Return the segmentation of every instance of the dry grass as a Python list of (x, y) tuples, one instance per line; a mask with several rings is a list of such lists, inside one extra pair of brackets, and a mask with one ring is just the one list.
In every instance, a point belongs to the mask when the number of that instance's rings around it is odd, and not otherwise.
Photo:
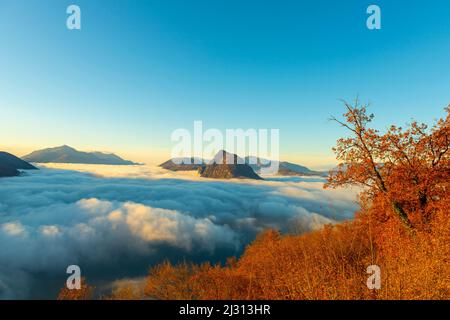
[[(231, 260), (225, 267), (206, 265), (199, 266), (185, 263), (176, 266), (166, 263), (151, 269), (145, 292), (146, 296), (155, 299), (450, 299), (449, 279), (450, 227), (447, 211), (440, 210), (426, 230), (407, 231), (400, 223), (392, 219), (374, 229), (368, 215), (360, 215), (355, 221), (334, 226), (326, 226), (323, 230), (299, 236), (282, 236), (274, 231), (267, 231), (262, 234), (248, 247), (239, 261)], [(366, 283), (369, 276), (366, 272), (367, 266), (374, 264), (381, 266), (381, 290), (369, 290)]]

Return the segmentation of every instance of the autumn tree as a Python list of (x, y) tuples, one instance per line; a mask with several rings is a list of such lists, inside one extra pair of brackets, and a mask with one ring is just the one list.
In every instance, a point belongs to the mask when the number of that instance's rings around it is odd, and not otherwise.
[(140, 300), (142, 299), (142, 295), (139, 291), (137, 287), (136, 287), (131, 284), (127, 284), (127, 285), (118, 286), (112, 290), (111, 294), (103, 297), (104, 300)]
[[(448, 299), (450, 292), (448, 284), (450, 245), (449, 193), (450, 175), (450, 108), (446, 108), (447, 117), (437, 121), (433, 127), (413, 122), (404, 129), (392, 125), (382, 133), (370, 127), (373, 116), (367, 113), (367, 106), (361, 106), (357, 100), (354, 105), (345, 104), (347, 110), (343, 120), (333, 119), (347, 129), (351, 135), (338, 141), (334, 150), (341, 165), (331, 172), (326, 186), (331, 188), (350, 185), (362, 186), (362, 191), (360, 195), (362, 207), (351, 221), (325, 226), (320, 230), (300, 235), (284, 235), (272, 230), (265, 231), (247, 248), (241, 257), (225, 266), (199, 266), (184, 263), (177, 266), (166, 263), (151, 269), (147, 282), (146, 292), (149, 297), (159, 299), (327, 299)], [(379, 265), (383, 272), (381, 289), (374, 291), (367, 288), (367, 265)]]
[(337, 146), (333, 149), (340, 163), (337, 169), (330, 172), (326, 188), (332, 188), (349, 185), (358, 185), (364, 188), (361, 198), (370, 202), (376, 199), (386, 202), (406, 227), (410, 229), (428, 222), (437, 205), (441, 205), (448, 200), (448, 191), (450, 178), (450, 108), (446, 107), (447, 117), (439, 120), (430, 128), (425, 124), (420, 124), (414, 121), (405, 129), (400, 127), (392, 126), (383, 134), (369, 126), (375, 116), (367, 113), (367, 105), (361, 105), (356, 98), (354, 105), (344, 102), (347, 111), (344, 115), (344, 119), (340, 120), (334, 117), (331, 119), (348, 130), (351, 136), (337, 140)]
[(150, 269), (150, 274), (147, 280), (146, 286), (144, 290), (145, 294), (151, 299), (156, 299), (167, 300), (171, 299), (176, 300), (185, 300), (194, 299), (191, 284), (189, 280), (194, 273), (193, 266), (192, 264), (184, 263), (174, 266), (167, 261)]
[(89, 300), (93, 299), (94, 287), (88, 284), (85, 278), (83, 278), (85, 277), (81, 278), (81, 288), (79, 289), (70, 289), (66, 287), (66, 286), (61, 289), (58, 295), (57, 300)]

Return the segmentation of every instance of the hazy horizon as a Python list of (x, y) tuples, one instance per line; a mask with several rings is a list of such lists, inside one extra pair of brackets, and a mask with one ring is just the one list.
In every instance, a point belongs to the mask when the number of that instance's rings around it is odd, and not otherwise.
[[(170, 159), (171, 155), (170, 150), (166, 150), (156, 153), (148, 152), (147, 156), (142, 152), (123, 152), (120, 150), (113, 150), (115, 151), (90, 148), (83, 149), (72, 145), (68, 145), (80, 151), (89, 152), (97, 151), (107, 153), (113, 153), (126, 160), (129, 160), (137, 163), (141, 163), (147, 165), (158, 165)], [(327, 170), (333, 168), (338, 163), (333, 156), (318, 155), (314, 157), (310, 156), (286, 156), (280, 155), (280, 161), (285, 161), (306, 166), (311, 169), (316, 170)], [(0, 151), (5, 151), (20, 157), (22, 157), (34, 151), (50, 148), (62, 146), (60, 145), (32, 148), (4, 146), (0, 145)]]

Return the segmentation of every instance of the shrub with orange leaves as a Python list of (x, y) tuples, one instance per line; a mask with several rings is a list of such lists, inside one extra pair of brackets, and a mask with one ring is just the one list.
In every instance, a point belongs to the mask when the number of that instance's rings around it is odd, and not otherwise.
[(338, 160), (342, 161), (337, 170), (330, 172), (327, 183), (324, 187), (338, 187), (352, 185), (364, 186), (365, 190), (361, 195), (364, 202), (368, 204), (373, 200), (384, 201), (391, 208), (378, 212), (386, 217), (392, 216), (391, 211), (396, 215), (407, 228), (426, 227), (436, 210), (448, 196), (450, 184), (450, 106), (446, 108), (447, 117), (438, 121), (430, 130), (427, 125), (412, 122), (406, 130), (393, 125), (384, 135), (375, 129), (368, 127), (374, 116), (367, 114), (367, 106), (361, 106), (357, 99), (354, 106), (344, 102), (347, 109), (344, 121), (332, 118), (351, 133), (351, 137), (339, 139), (334, 149)]
[[(280, 235), (277, 231), (270, 230), (263, 233), (248, 247), (240, 259), (224, 267), (205, 265), (201, 266), (187, 265), (173, 266), (167, 263), (152, 270), (148, 278), (147, 294), (158, 299), (375, 299), (450, 299), (450, 221), (448, 215), (450, 211), (449, 191), (450, 175), (450, 108), (446, 108), (447, 118), (439, 120), (429, 131), (426, 125), (413, 122), (407, 130), (392, 126), (385, 135), (367, 127), (374, 115), (367, 115), (365, 106), (361, 107), (357, 101), (354, 107), (346, 104), (345, 122), (334, 119), (351, 132), (353, 136), (339, 140), (336, 148), (337, 158), (343, 162), (336, 171), (330, 173), (326, 187), (337, 187), (349, 185), (359, 185), (365, 187), (360, 196), (361, 208), (352, 222), (326, 226), (321, 230), (302, 235)], [(377, 290), (367, 288), (367, 269), (368, 265), (378, 265), (381, 269), (381, 288)]]
[(136, 287), (130, 284), (126, 285), (116, 287), (112, 290), (111, 294), (104, 297), (103, 296), (103, 300), (138, 300), (142, 299), (142, 296), (139, 291)]
[[(336, 148), (337, 158), (343, 162), (337, 170), (330, 173), (326, 187), (338, 187), (348, 185), (362, 185), (364, 189), (360, 196), (361, 210), (357, 212), (353, 221), (327, 226), (320, 230), (300, 235), (280, 235), (277, 231), (267, 230), (248, 246), (239, 260), (231, 258), (225, 266), (205, 264), (199, 265), (184, 263), (175, 266), (167, 262), (152, 268), (146, 281), (145, 298), (156, 299), (371, 299), (450, 299), (450, 196), (450, 108), (446, 108), (447, 118), (439, 120), (429, 131), (426, 126), (413, 122), (407, 130), (392, 127), (384, 134), (367, 127), (374, 116), (366, 114), (366, 107), (360, 107), (357, 101), (355, 106), (347, 105), (346, 121), (335, 120), (352, 132), (352, 137), (339, 140)], [(381, 288), (374, 290), (367, 287), (367, 268), (371, 265), (378, 265), (381, 270)], [(69, 294), (62, 290), (60, 296), (65, 297)]]
[(68, 289), (67, 287), (63, 287), (60, 291), (58, 295), (57, 300), (89, 300), (93, 299), (94, 287), (87, 284), (85, 277), (81, 278), (81, 288), (79, 289)]
[[(355, 221), (326, 227), (322, 230), (298, 236), (282, 236), (275, 231), (269, 230), (260, 235), (246, 250), (242, 257), (235, 263), (224, 267), (207, 265), (199, 266), (185, 264), (174, 266), (167, 263), (153, 268), (148, 278), (147, 295), (154, 299), (294, 299), (450, 299), (449, 232), (448, 209), (435, 214), (429, 230), (410, 233), (400, 224), (393, 221), (386, 222), (383, 229), (373, 229), (369, 218), (370, 212), (361, 213)], [(369, 290), (366, 284), (368, 276), (366, 270), (369, 265), (380, 265), (382, 285), (380, 290)]]

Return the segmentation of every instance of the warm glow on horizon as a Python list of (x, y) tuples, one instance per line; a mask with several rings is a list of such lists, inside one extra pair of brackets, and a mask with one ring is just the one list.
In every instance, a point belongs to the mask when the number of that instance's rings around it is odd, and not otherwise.
[[(143, 150), (141, 149), (123, 149), (123, 150), (107, 148), (95, 148), (93, 147), (85, 148), (69, 145), (79, 151), (88, 152), (98, 151), (106, 153), (113, 153), (126, 160), (151, 165), (158, 165), (166, 161), (171, 158), (170, 150), (160, 149)], [(314, 170), (325, 170), (330, 169), (336, 165), (337, 163), (331, 152), (330, 155), (322, 154), (293, 153), (295, 154), (280, 154), (280, 161), (285, 161), (290, 162), (304, 166)], [(38, 146), (34, 147), (22, 145), (11, 146), (7, 145), (0, 145), (0, 151), (5, 151), (13, 154), (19, 157), (22, 157), (34, 151), (49, 148), (56, 147), (58, 146)]]

